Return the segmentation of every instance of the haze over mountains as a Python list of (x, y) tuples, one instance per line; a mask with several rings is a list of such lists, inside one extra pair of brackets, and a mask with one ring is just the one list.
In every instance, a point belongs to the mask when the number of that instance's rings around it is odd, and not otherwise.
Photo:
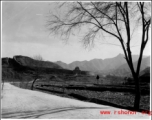
[[(116, 56), (116, 57), (104, 59), (95, 59), (88, 61), (75, 61), (69, 64), (64, 63), (60, 61), (57, 61), (56, 64), (57, 64), (63, 68), (66, 69), (72, 70), (76, 67), (78, 66), (80, 69), (80, 70), (96, 72), (100, 73), (109, 74), (114, 74), (118, 75), (119, 73), (119, 75), (130, 74), (130, 71), (127, 63), (125, 59), (123, 54), (120, 54)], [(143, 59), (141, 65), (141, 70), (142, 70), (150, 66), (150, 56), (143, 56)], [(133, 55), (132, 59), (133, 58), (134, 65), (135, 69), (137, 65), (138, 55)]]

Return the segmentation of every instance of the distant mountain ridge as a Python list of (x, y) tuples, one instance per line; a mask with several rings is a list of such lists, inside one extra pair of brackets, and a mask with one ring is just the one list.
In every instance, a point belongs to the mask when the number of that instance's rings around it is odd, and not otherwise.
[[(95, 59), (88, 61), (75, 61), (69, 64), (67, 64), (63, 62), (60, 61), (54, 62), (59, 65), (65, 69), (73, 70), (74, 68), (78, 66), (80, 69), (81, 70), (90, 71), (99, 73), (108, 74), (114, 74), (118, 75), (117, 74), (121, 76), (121, 75), (130, 74), (130, 71), (127, 63), (125, 59), (123, 54), (118, 54), (118, 55), (112, 58), (108, 58), (103, 60), (104, 59)], [(141, 66), (141, 70), (145, 69), (146, 67), (150, 66), (150, 56), (146, 57), (148, 56), (143, 56), (143, 58)], [(137, 55), (133, 55), (132, 57), (134, 64), (135, 69), (137, 65), (137, 61), (139, 56)]]
[[(13, 57), (14, 58), (2, 58), (2, 66), (4, 67), (15, 66), (23, 66), (48, 68), (63, 69), (71, 70), (73, 71), (77, 66), (79, 67), (81, 71), (89, 71), (93, 74), (97, 74), (106, 75), (110, 74), (118, 76), (130, 76), (131, 74), (130, 70), (126, 61), (123, 54), (120, 54), (112, 58), (108, 58), (103, 60), (104, 59), (95, 59), (88, 61), (75, 61), (69, 64), (63, 63), (65, 62), (58, 61), (54, 63), (55, 62), (45, 61), (41, 61), (35, 60), (29, 57), (25, 56), (18, 55)], [(145, 68), (150, 67), (150, 56), (143, 56), (142, 63), (141, 62), (141, 67), (140, 71), (144, 70)], [(137, 66), (138, 55), (133, 55), (133, 62), (135, 69)]]
[[(109, 71), (105, 71), (102, 73), (109, 74), (120, 76), (131, 76), (131, 72), (129, 67), (127, 63), (124, 64), (115, 69)], [(142, 71), (148, 67), (150, 67), (150, 57), (145, 57), (144, 59), (143, 57), (141, 64), (140, 71)], [(135, 71), (137, 67), (137, 61), (136, 60), (133, 64), (134, 66)]]
[[(116, 57), (104, 59), (93, 59), (89, 61), (75, 61), (69, 64), (67, 64), (63, 62), (59, 61), (55, 62), (56, 63), (62, 67), (68, 69), (73, 70), (76, 66), (80, 66), (78, 67), (82, 70), (95, 71), (104, 70), (115, 69), (119, 67), (124, 64), (126, 64), (126, 60), (124, 59), (124, 55), (122, 54), (117, 55)], [(138, 57), (138, 55), (133, 55), (133, 61), (137, 61)]]

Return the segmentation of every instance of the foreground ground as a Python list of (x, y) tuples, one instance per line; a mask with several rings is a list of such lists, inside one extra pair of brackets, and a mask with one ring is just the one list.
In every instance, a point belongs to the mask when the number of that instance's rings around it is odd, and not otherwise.
[[(47, 83), (42, 82), (42, 83), (37, 82), (36, 84), (37, 84), (35, 88), (44, 91), (42, 92), (46, 91), (49, 93), (53, 94), (70, 98), (73, 98), (89, 102), (93, 102), (98, 104), (111, 106), (116, 107), (123, 108), (131, 110), (133, 109), (134, 101), (135, 97), (134, 92), (134, 86), (128, 85), (100, 85), (88, 84), (90, 83), (83, 84), (80, 82), (74, 83), (74, 81), (73, 80), (73, 84), (69, 85), (69, 84), (65, 85), (62, 83), (56, 82), (56, 80), (54, 84), (52, 80), (51, 82)], [(141, 92), (140, 109), (139, 111), (149, 111), (150, 109), (150, 101), (149, 90), (148, 86), (142, 86), (141, 88)]]
[[(2, 99), (1, 97), (2, 105), (2, 118), (23, 118), (21, 119), (28, 118), (40, 118), (47, 119), (52, 118), (56, 119), (63, 118), (61, 119), (69, 118), (69, 119), (73, 118), (77, 119), (82, 118), (88, 118), (92, 119), (94, 118), (98, 119), (98, 118), (102, 119), (106, 119), (110, 118), (115, 119), (119, 118), (124, 119), (124, 118), (128, 119), (132, 118), (143, 119), (147, 119), (151, 117), (149, 115), (136, 112), (131, 112), (134, 114), (127, 114), (129, 113), (127, 110), (101, 105), (96, 104), (92, 103), (84, 102), (77, 100), (66, 98), (61, 97), (40, 92), (36, 91), (33, 91), (16, 87), (8, 83), (5, 83), (4, 88), (2, 92)], [(103, 111), (111, 111), (106, 113), (108, 114), (103, 114)], [(123, 111), (123, 115), (122, 112), (119, 111)]]

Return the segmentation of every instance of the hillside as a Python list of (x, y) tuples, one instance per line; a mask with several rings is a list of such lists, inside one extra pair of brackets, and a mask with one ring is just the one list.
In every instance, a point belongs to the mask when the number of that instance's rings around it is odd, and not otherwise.
[[(110, 70), (111, 74), (113, 74), (121, 76), (126, 76), (124, 75), (128, 76), (132, 74), (131, 73), (128, 65), (127, 63), (122, 65), (116, 69), (112, 71), (111, 72)], [(150, 67), (150, 57), (147, 57), (142, 59), (140, 71), (144, 70), (145, 68)], [(134, 64), (135, 71), (137, 67), (137, 61), (136, 61), (132, 64)]]
[(14, 56), (13, 59), (18, 63), (23, 66), (37, 67), (52, 68), (61, 69), (63, 68), (58, 65), (52, 62), (48, 61), (42, 61), (36, 60), (26, 56)]
[(61, 69), (63, 68), (58, 65), (52, 62), (46, 61), (41, 61), (35, 60), (29, 57), (25, 56), (18, 55), (20, 56), (15, 56), (12, 58), (2, 58), (2, 65), (5, 66), (16, 66), (16, 65), (20, 66), (35, 67), (52, 68)]
[[(8, 81), (14, 78), (15, 81), (24, 79), (31, 80), (34, 75), (39, 71), (40, 76), (47, 77), (51, 76), (53, 74), (63, 75), (74, 75), (76, 71), (64, 69), (58, 65), (52, 62), (46, 61), (41, 61), (35, 60), (29, 57), (25, 56), (15, 56), (12, 58), (2, 58), (2, 79), (6, 79)], [(81, 71), (81, 74), (83, 75), (87, 75), (90, 73), (86, 71)]]
[(2, 77), (3, 81), (5, 79), (8, 81), (14, 78), (16, 78), (13, 80), (20, 80), (25, 79), (23, 80), (27, 79), (31, 80), (31, 78), (32, 78), (34, 74), (35, 76), (36, 71), (40, 70), (42, 75), (43, 74), (47, 72), (54, 72), (56, 70), (63, 70), (61, 69), (63, 68), (58, 65), (52, 62), (44, 61), (38, 61), (26, 56), (15, 56), (12, 58), (2, 58)]
[(150, 77), (150, 67), (148, 67), (146, 68), (140, 72), (140, 76), (143, 77)]
[(150, 67), (148, 67), (146, 68), (140, 72), (140, 77), (141, 81), (150, 83)]

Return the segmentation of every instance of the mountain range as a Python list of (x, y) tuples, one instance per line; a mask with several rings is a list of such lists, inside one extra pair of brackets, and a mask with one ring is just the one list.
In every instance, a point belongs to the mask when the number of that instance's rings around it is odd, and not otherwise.
[[(14, 58), (2, 58), (2, 64), (3, 68), (10, 67), (15, 68), (19, 68), (20, 66), (35, 67), (47, 68), (56, 69), (60, 69), (60, 71), (64, 71), (69, 70), (73, 71), (77, 66), (82, 71), (87, 71), (92, 74), (108, 75), (111, 74), (117, 76), (130, 76), (131, 74), (130, 70), (126, 61), (123, 54), (120, 54), (112, 58), (102, 59), (93, 59), (89, 61), (75, 61), (69, 64), (59, 61), (55, 62), (45, 61), (41, 61), (30, 58), (30, 57), (18, 55), (13, 57)], [(143, 56), (142, 62), (141, 63), (141, 67), (140, 71), (141, 71), (149, 67), (150, 67), (150, 56)], [(138, 67), (137, 66), (138, 55), (134, 55), (132, 56), (133, 60), (134, 68)]]
[[(130, 73), (130, 71), (127, 63), (125, 59), (123, 54), (118, 54), (118, 55), (112, 58), (102, 59), (93, 59), (89, 61), (75, 61), (69, 64), (67, 64), (63, 62), (60, 61), (54, 62), (63, 68), (66, 69), (73, 70), (75, 67), (79, 67), (81, 69), (79, 70), (90, 71), (97, 73), (108, 74), (112, 74), (120, 76), (129, 75)], [(141, 71), (150, 66), (150, 56), (143, 56), (142, 62), (141, 65)], [(138, 55), (134, 55), (132, 56), (134, 67), (135, 69), (137, 66), (137, 61), (139, 56)]]

